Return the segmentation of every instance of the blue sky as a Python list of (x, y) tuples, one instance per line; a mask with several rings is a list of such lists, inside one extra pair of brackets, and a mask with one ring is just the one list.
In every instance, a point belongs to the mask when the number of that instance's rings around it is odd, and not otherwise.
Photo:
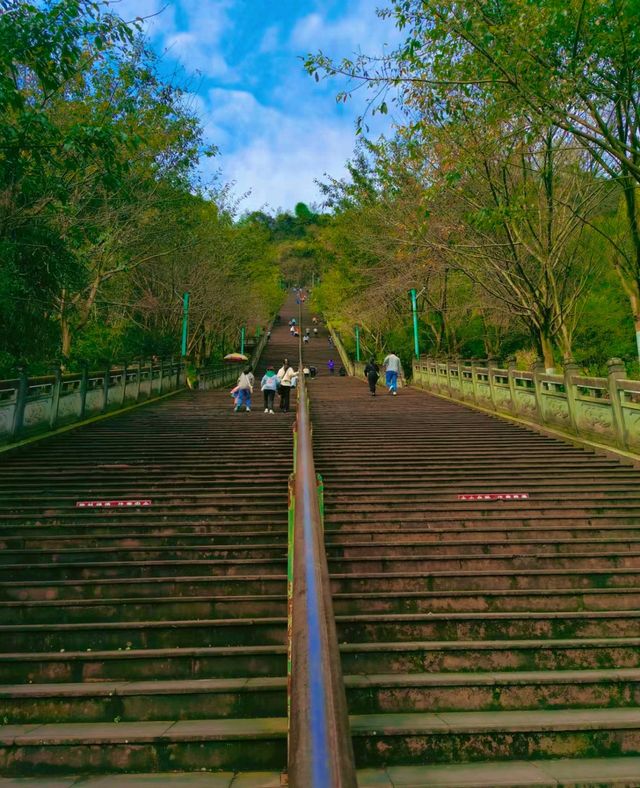
[[(208, 140), (220, 148), (220, 156), (205, 166), (222, 171), (223, 181), (233, 181), (235, 195), (251, 193), (242, 203), (243, 211), (265, 207), (291, 209), (297, 201), (316, 202), (320, 199), (314, 180), (328, 173), (339, 178), (344, 172), (344, 163), (352, 154), (355, 140), (354, 121), (364, 108), (364, 94), (344, 105), (334, 101), (341, 84), (334, 80), (315, 82), (303, 69), (300, 57), (320, 49), (333, 56), (349, 56), (359, 49), (375, 54), (398, 39), (392, 24), (376, 18), (376, 0), (120, 0), (112, 4), (124, 18), (146, 17), (164, 10), (146, 24), (155, 50), (164, 53), (166, 66), (172, 68), (175, 62), (181, 63), (192, 76), (193, 102), (204, 124)], [(389, 126), (388, 118), (375, 118), (371, 128), (376, 134)]]

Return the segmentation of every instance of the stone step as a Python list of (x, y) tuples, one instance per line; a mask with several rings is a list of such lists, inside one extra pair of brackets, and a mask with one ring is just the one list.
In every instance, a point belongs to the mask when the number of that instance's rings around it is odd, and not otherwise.
[(44, 651), (90, 649), (128, 649), (263, 644), (283, 644), (286, 637), (286, 617), (248, 617), (231, 619), (196, 619), (161, 621), (93, 621), (89, 623), (61, 624), (21, 624), (0, 626), (0, 647), (5, 651)]
[(133, 531), (143, 534), (166, 536), (175, 533), (240, 536), (260, 532), (268, 533), (270, 538), (273, 533), (287, 534), (286, 522), (282, 518), (264, 519), (247, 518), (244, 522), (229, 522), (216, 517), (202, 515), (192, 518), (179, 519), (163, 517), (156, 517), (147, 509), (147, 516), (137, 515), (138, 519), (133, 522), (119, 521), (114, 512), (102, 519), (96, 510), (94, 519), (84, 523), (71, 522), (61, 525), (39, 523), (6, 525), (0, 522), (0, 538), (7, 537), (43, 538), (54, 539), (58, 537), (118, 538)]
[[(6, 776), (25, 776), (46, 772), (50, 775), (111, 773), (177, 770), (194, 771), (201, 769), (254, 769), (281, 770), (286, 756), (286, 718), (261, 718), (253, 720), (234, 719), (121, 723), (72, 723), (36, 725), (9, 725), (0, 727), (0, 768)], [(635, 757), (640, 749), (640, 709), (607, 709), (393, 714), (355, 715), (350, 718), (357, 764), (381, 768), (402, 760), (404, 765), (422, 765), (427, 758), (430, 764), (485, 761), (490, 748), (493, 759), (548, 758), (570, 752), (587, 756), (598, 750), (601, 757), (626, 755)]]
[(287, 594), (263, 595), (238, 596), (224, 595), (219, 597), (203, 596), (194, 597), (184, 596), (152, 597), (142, 599), (133, 597), (113, 600), (89, 599), (61, 600), (25, 602), (0, 602), (0, 623), (52, 623), (61, 619), (66, 623), (87, 623), (97, 620), (137, 621), (144, 620), (165, 620), (193, 618), (199, 619), (285, 616), (287, 612)]
[[(121, 722), (202, 719), (277, 717), (286, 714), (286, 677), (227, 678), (110, 682), (60, 683), (0, 686), (0, 697), (4, 718), (11, 724), (58, 722)], [(640, 668), (610, 670), (448, 673), (347, 675), (344, 677), (350, 714), (363, 714), (459, 711), (490, 711), (587, 708), (636, 708), (640, 697)]]
[[(529, 670), (581, 670), (611, 668), (640, 668), (640, 637), (622, 638), (604, 638), (473, 641), (448, 641), (345, 643), (340, 645), (344, 674), (412, 673)], [(250, 645), (234, 646), (112, 650), (0, 653), (0, 680), (4, 683), (55, 683), (93, 681), (145, 681), (152, 675), (156, 680), (231, 677), (240, 678), (284, 675), (286, 671), (286, 645)]]
[[(184, 619), (188, 617), (208, 619), (215, 618), (286, 616), (287, 606), (286, 594), (254, 595), (190, 596), (186, 595), (90, 599), (86, 597), (66, 599), (58, 598), (33, 601), (0, 602), (0, 623), (52, 623), (62, 618), (67, 623), (113, 620), (126, 621)], [(635, 588), (578, 590), (549, 588), (537, 590), (507, 591), (411, 592), (406, 591), (381, 593), (335, 594), (333, 598), (334, 612), (341, 615), (372, 613), (410, 613), (454, 611), (458, 610), (495, 612), (524, 611), (552, 612), (590, 610), (640, 610), (640, 587)]]
[[(286, 545), (287, 538), (286, 529), (245, 531), (238, 529), (222, 532), (215, 525), (208, 533), (206, 525), (169, 526), (139, 530), (112, 529), (117, 533), (100, 533), (65, 535), (58, 529), (49, 529), (23, 528), (9, 536), (0, 528), (0, 549), (40, 550), (51, 549), (82, 549), (106, 547), (131, 548), (161, 546), (191, 546), (203, 543), (210, 545), (244, 545), (258, 543)], [(640, 540), (640, 525), (614, 526), (548, 527), (544, 528), (518, 527), (515, 523), (510, 529), (486, 525), (481, 528), (446, 528), (417, 526), (391, 529), (379, 526), (366, 529), (328, 530), (325, 534), (327, 546), (358, 543), (413, 542), (433, 543), (496, 542), (527, 540), (549, 543), (553, 541)]]
[[(632, 637), (639, 631), (640, 610), (567, 612), (474, 612), (356, 615), (336, 617), (339, 642), (366, 642), (369, 638), (377, 642), (428, 640), (505, 640), (526, 638), (533, 633), (540, 638)], [(20, 624), (0, 626), (0, 643), (4, 651), (43, 651), (91, 649), (126, 649), (264, 644), (282, 644), (286, 635), (286, 618), (277, 617), (156, 621), (95, 621), (90, 623), (60, 624)]]
[(153, 596), (175, 597), (201, 595), (270, 595), (286, 593), (286, 574), (262, 575), (258, 573), (252, 575), (214, 576), (179, 576), (134, 578), (130, 577), (93, 580), (19, 581), (0, 583), (0, 600), (13, 601), (24, 601), (35, 600), (44, 601), (69, 600), (99, 600), (126, 597), (142, 599)]
[(83, 774), (122, 773), (176, 770), (194, 772), (201, 770), (282, 770), (286, 762), (286, 717), (273, 718), (167, 721), (116, 723), (73, 723), (0, 726), (0, 773), (11, 776)]
[[(204, 560), (214, 559), (219, 560), (227, 559), (242, 560), (265, 559), (286, 559), (286, 544), (253, 543), (238, 545), (234, 544), (220, 545), (203, 543), (186, 546), (169, 545), (150, 547), (105, 547), (54, 549), (38, 548), (16, 550), (8, 549), (0, 551), (0, 566), (9, 565), (57, 564), (64, 565), (73, 563), (92, 564), (102, 561), (107, 562), (118, 562), (187, 561), (197, 558)], [(622, 543), (616, 543), (617, 549), (624, 549)]]
[[(640, 507), (636, 502), (595, 501), (590, 505), (582, 502), (562, 500), (494, 501), (461, 502), (451, 499), (446, 504), (446, 512), (449, 518), (455, 515), (462, 519), (469, 514), (473, 516), (493, 516), (496, 512), (524, 517), (540, 517), (551, 512), (566, 516), (578, 518), (588, 517), (591, 513), (604, 516), (640, 517)], [(363, 502), (343, 504), (338, 508), (329, 506), (326, 511), (327, 522), (359, 522), (366, 521), (376, 523), (380, 514), (384, 518), (388, 513), (388, 507), (372, 502)], [(441, 515), (445, 502), (421, 502), (394, 503), (393, 510), (399, 521), (408, 522), (424, 519), (433, 519), (432, 515)]]
[[(583, 788), (587, 785), (604, 785), (614, 788), (627, 788), (636, 784), (640, 769), (640, 758), (631, 756), (622, 758), (555, 758), (551, 760), (523, 760), (476, 762), (469, 764), (427, 765), (413, 766), (390, 766), (385, 769), (357, 769), (358, 788), (496, 788), (500, 786), (511, 788), (517, 783), (518, 788)], [(244, 772), (188, 773), (167, 772), (148, 774), (118, 774), (116, 783), (123, 788), (147, 788), (152, 785), (156, 788), (281, 788), (284, 778), (280, 772)], [(0, 778), (0, 788), (104, 788), (113, 788), (113, 776), (71, 777), (53, 778)]]
[(627, 552), (640, 553), (640, 538), (610, 538), (534, 539), (524, 535), (506, 539), (486, 538), (482, 541), (469, 539), (462, 539), (431, 542), (425, 548), (425, 540), (397, 540), (387, 539), (383, 541), (351, 541), (341, 544), (327, 543), (327, 555), (332, 558), (351, 558), (381, 556), (403, 556), (426, 552), (431, 557), (442, 555), (460, 556), (477, 555), (509, 555), (522, 556), (538, 551), (557, 554), (590, 553), (598, 554), (603, 553)]
[(608, 569), (594, 568), (587, 571), (579, 569), (530, 569), (524, 566), (522, 569), (421, 571), (417, 568), (408, 572), (361, 572), (345, 574), (333, 573), (331, 577), (331, 585), (333, 593), (382, 593), (398, 591), (416, 592), (427, 591), (511, 590), (536, 590), (548, 588), (561, 589), (584, 589), (610, 587), (620, 588), (640, 586), (640, 569)]
[(361, 715), (350, 718), (356, 761), (359, 766), (382, 767), (392, 764), (421, 765), (426, 761), (430, 763), (470, 762), (486, 760), (489, 753), (494, 760), (518, 759), (523, 757), (548, 758), (571, 754), (587, 757), (597, 752), (600, 757), (625, 755), (636, 756), (640, 753), (640, 709), (617, 708), (611, 709), (505, 711)]
[[(481, 543), (476, 540), (462, 540), (428, 543), (428, 547), (421, 541), (352, 542), (340, 545), (327, 544), (327, 554), (330, 559), (384, 558), (409, 556), (416, 559), (423, 553), (431, 559), (452, 556), (464, 560), (471, 556), (525, 557), (554, 554), (571, 556), (588, 554), (608, 556), (624, 553), (640, 556), (640, 538), (578, 539), (561, 540), (513, 538), (509, 540), (487, 539)], [(132, 562), (210, 560), (247, 560), (271, 558), (278, 560), (286, 556), (286, 545), (261, 542), (219, 545), (208, 543), (201, 539), (199, 544), (181, 546), (177, 545), (102, 547), (53, 549), (49, 548), (5, 549), (0, 552), (0, 565), (41, 564), (64, 565), (78, 563), (85, 565), (100, 562)]]
[(242, 575), (280, 573), (286, 570), (286, 556), (282, 555), (277, 557), (250, 559), (201, 559), (174, 561), (170, 560), (124, 561), (101, 561), (78, 563), (52, 564), (10, 564), (0, 565), (0, 582), (30, 579), (50, 580), (156, 577), (172, 577), (211, 573), (219, 575)]
[[(226, 533), (215, 533), (208, 534), (197, 531), (175, 531), (171, 534), (167, 528), (165, 534), (157, 534), (142, 532), (132, 532), (120, 534), (106, 534), (65, 536), (51, 534), (40, 536), (4, 536), (0, 535), (0, 550), (30, 550), (34, 551), (57, 550), (89, 550), (107, 548), (124, 550), (159, 547), (189, 547), (205, 544), (209, 547), (216, 545), (244, 546), (258, 544), (283, 545), (286, 550), (287, 536), (285, 530), (280, 533), (265, 531)], [(630, 531), (627, 536), (634, 537)], [(613, 538), (620, 538), (618, 534)]]
[[(382, 594), (397, 593), (418, 594), (428, 592), (451, 593), (529, 591), (552, 590), (557, 591), (637, 588), (640, 584), (640, 571), (633, 569), (576, 571), (551, 569), (547, 570), (509, 570), (498, 573), (490, 571), (462, 571), (332, 575), (331, 588), (337, 594)], [(270, 595), (282, 593), (286, 586), (286, 577), (284, 573), (269, 575), (222, 575), (217, 577), (200, 575), (163, 577), (121, 578), (105, 578), (97, 580), (19, 581), (0, 583), (0, 599), (7, 601), (74, 599), (100, 600), (127, 597), (143, 599), (152, 596), (248, 595)]]

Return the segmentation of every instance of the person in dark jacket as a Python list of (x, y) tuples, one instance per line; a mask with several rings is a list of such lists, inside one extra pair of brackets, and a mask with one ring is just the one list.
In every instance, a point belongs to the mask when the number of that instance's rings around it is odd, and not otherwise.
[(380, 376), (379, 367), (375, 361), (374, 357), (371, 358), (364, 370), (365, 377), (367, 378), (371, 395), (376, 397), (376, 388), (377, 382)]

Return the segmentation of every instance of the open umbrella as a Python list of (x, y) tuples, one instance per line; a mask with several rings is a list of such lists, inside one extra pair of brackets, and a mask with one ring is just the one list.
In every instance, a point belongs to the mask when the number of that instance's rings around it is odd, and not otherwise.
[(233, 352), (235, 353), (230, 353), (225, 356), (224, 360), (228, 362), (245, 362), (249, 360), (247, 356), (243, 354), (238, 352)]

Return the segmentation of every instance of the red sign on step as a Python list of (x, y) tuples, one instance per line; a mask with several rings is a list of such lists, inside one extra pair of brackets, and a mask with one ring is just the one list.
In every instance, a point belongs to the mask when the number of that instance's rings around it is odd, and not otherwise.
[(457, 500), (466, 501), (498, 500), (522, 500), (530, 498), (528, 493), (489, 493), (487, 494), (462, 494), (457, 496)]
[(76, 508), (118, 508), (141, 507), (147, 507), (152, 505), (152, 500), (148, 499), (135, 499), (131, 500), (81, 501), (76, 501)]

